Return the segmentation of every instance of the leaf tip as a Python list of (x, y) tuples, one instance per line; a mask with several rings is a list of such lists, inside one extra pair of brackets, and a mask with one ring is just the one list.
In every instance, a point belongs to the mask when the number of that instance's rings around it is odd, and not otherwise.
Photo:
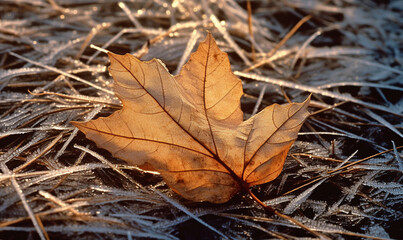
[(207, 35), (203, 43), (207, 44), (208, 45), (212, 45), (218, 48), (217, 44), (214, 37), (213, 36), (211, 32), (207, 31)]
[(110, 52), (107, 53), (107, 54), (111, 62), (111, 60), (116, 58), (114, 57), (118, 55), (117, 54)]
[(111, 65), (115, 65), (114, 64), (119, 62), (120, 59), (123, 59), (121, 58), (126, 56), (125, 55), (121, 55), (109, 52), (107, 54), (109, 58)]
[(82, 132), (87, 135), (87, 134), (91, 129), (91, 125), (93, 124), (92, 121), (83, 122), (79, 121), (70, 121), (71, 124)]
[(312, 93), (310, 93), (310, 95), (304, 100), (303, 104), (303, 108), (307, 111), (308, 106), (309, 106), (312, 95)]
[(77, 128), (78, 128), (81, 132), (85, 124), (85, 122), (74, 121), (70, 121), (70, 122), (73, 126)]

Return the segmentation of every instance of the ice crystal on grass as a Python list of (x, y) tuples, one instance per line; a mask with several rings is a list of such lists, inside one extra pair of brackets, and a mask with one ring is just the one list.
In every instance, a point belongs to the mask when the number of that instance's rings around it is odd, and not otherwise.
[[(403, 14), (400, 1), (251, 1), (252, 16), (248, 16), (247, 1), (105, 1), (97, 0), (27, 1), (6, 1), (0, 7), (0, 238), (9, 239), (33, 238), (88, 239), (135, 239), (139, 238), (162, 239), (218, 239), (226, 237), (236, 239), (277, 238), (313, 238), (311, 234), (290, 223), (269, 215), (242, 194), (220, 206), (203, 203), (191, 203), (182, 199), (169, 189), (157, 174), (129, 166), (97, 147), (69, 124), (70, 120), (85, 120), (108, 115), (122, 106), (112, 91), (113, 82), (106, 70), (109, 62), (102, 49), (122, 54), (131, 53), (143, 60), (154, 58), (162, 59), (171, 72), (177, 72), (208, 30), (214, 35), (220, 48), (228, 53), (232, 69), (243, 79), (244, 95), (241, 104), (247, 118), (269, 104), (301, 100), (311, 93), (310, 117), (304, 126), (286, 161), (283, 173), (274, 182), (251, 189), (262, 201), (332, 239), (383, 238), (398, 238), (402, 236), (403, 206), (402, 118), (403, 114), (402, 28)], [(307, 21), (291, 32), (300, 20)]]

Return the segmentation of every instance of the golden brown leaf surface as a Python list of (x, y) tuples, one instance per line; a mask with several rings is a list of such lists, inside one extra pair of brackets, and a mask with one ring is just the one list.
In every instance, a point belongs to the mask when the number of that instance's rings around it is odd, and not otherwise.
[(72, 122), (76, 126), (100, 147), (106, 149), (116, 157), (143, 168), (158, 170), (171, 188), (187, 199), (195, 201), (208, 201), (214, 203), (222, 203), (228, 201), (236, 192), (251, 186), (265, 183), (274, 179), (280, 174), (288, 151), (294, 141), (301, 126), (309, 114), (307, 110), (309, 99), (302, 103), (294, 103), (282, 105), (273, 104), (248, 120), (243, 121), (243, 114), (240, 108), (240, 98), (243, 93), (241, 80), (232, 73), (227, 54), (219, 50), (212, 35), (208, 34), (207, 38), (191, 56), (189, 62), (185, 64), (178, 76), (172, 76), (161, 61), (155, 59), (143, 62), (128, 54), (124, 55), (109, 54), (111, 64), (109, 70), (114, 79), (114, 91), (123, 104), (123, 108), (107, 117), (83, 123)]

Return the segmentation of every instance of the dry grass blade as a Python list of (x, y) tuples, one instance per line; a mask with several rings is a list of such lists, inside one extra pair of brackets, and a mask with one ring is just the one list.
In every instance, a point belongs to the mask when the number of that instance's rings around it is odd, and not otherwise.
[[(37, 218), (36, 218), (34, 213), (29, 205), (23, 192), (18, 183), (13, 175), (11, 175), (10, 179), (11, 183), (15, 190), (15, 191), (20, 199), (34, 226), (36, 231), (38, 234), (41, 240), (48, 239), (47, 234), (47, 233), (43, 231), (43, 224), (39, 223)], [(2, 169), (3, 173), (8, 174), (6, 173), (11, 173), (7, 166), (6, 166), (3, 161), (0, 165), (1, 169)]]
[(250, 74), (239, 72), (235, 72), (236, 75), (242, 77), (255, 80), (266, 82), (275, 85), (283, 87), (289, 87), (287, 88), (297, 89), (324, 96), (329, 97), (343, 101), (347, 101), (355, 103), (372, 109), (376, 109), (391, 113), (403, 118), (403, 113), (397, 112), (390, 112), (391, 109), (385, 106), (380, 105), (367, 102), (360, 100), (349, 95), (337, 93), (338, 92), (333, 92), (301, 84), (291, 82), (281, 79), (277, 79), (269, 77), (265, 77), (260, 75), (254, 74)]
[(132, 183), (137, 186), (141, 188), (143, 188), (141, 184), (137, 183), (134, 179), (129, 176), (115, 165), (111, 163), (106, 159), (102, 156), (95, 152), (90, 150), (87, 148), (79, 145), (75, 145), (74, 147), (83, 151), (93, 156), (99, 160), (104, 164), (120, 174), (127, 179)]
[(31, 60), (18, 54), (11, 52), (10, 51), (10, 55), (12, 55), (25, 61), (29, 62), (29, 63), (37, 65), (46, 69), (66, 76), (76, 80), (80, 82), (84, 83), (98, 90), (103, 91), (109, 94), (113, 95), (113, 92), (106, 89), (102, 88), (83, 79), (73, 75), (69, 73), (64, 72), (56, 68), (39, 63)]
[(175, 207), (184, 212), (189, 216), (200, 223), (204, 226), (221, 236), (224, 239), (229, 239), (228, 237), (213, 227), (203, 221), (203, 220), (196, 216), (180, 204), (176, 202), (157, 190), (155, 190), (157, 194), (167, 201), (167, 202), (171, 204)]

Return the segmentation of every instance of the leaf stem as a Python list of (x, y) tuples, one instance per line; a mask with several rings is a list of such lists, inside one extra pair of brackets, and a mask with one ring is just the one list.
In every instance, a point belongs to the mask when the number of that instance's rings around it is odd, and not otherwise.
[(247, 188), (247, 192), (258, 204), (262, 206), (269, 215), (274, 215), (276, 211), (275, 209), (269, 206), (264, 203), (258, 198), (256, 197), (250, 189), (251, 188)]
[(322, 234), (315, 231), (297, 220), (287, 215), (281, 213), (275, 209), (269, 206), (264, 203), (258, 198), (252, 192), (249, 187), (247, 190), (245, 189), (250, 196), (260, 205), (264, 208), (267, 213), (271, 215), (277, 215), (277, 216), (286, 220), (298, 226), (307, 231), (315, 236), (319, 237), (321, 239), (331, 239), (325, 235)]

